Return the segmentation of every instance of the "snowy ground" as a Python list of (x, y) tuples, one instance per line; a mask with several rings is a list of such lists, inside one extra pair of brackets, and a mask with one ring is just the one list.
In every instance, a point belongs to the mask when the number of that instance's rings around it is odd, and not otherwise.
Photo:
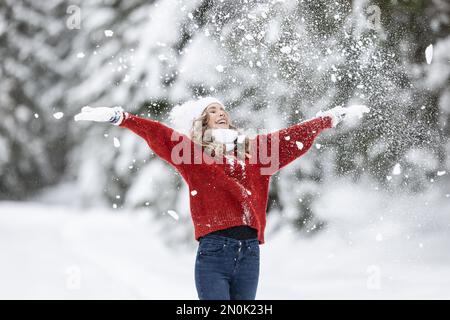
[[(190, 247), (169, 249), (158, 237), (158, 226), (148, 214), (95, 208), (83, 212), (66, 206), (27, 202), (0, 202), (0, 298), (107, 299), (197, 299), (194, 280), (195, 240)], [(280, 221), (268, 220), (267, 242), (261, 246), (261, 270), (257, 299), (337, 299), (450, 298), (450, 236), (448, 231), (449, 199), (434, 200), (434, 209), (427, 212), (434, 218), (418, 223), (413, 218), (399, 221), (399, 214), (383, 217), (361, 229), (365, 210), (374, 210), (373, 195), (368, 195), (357, 209), (361, 212), (359, 220), (352, 216), (340, 219), (329, 215), (330, 226), (325, 232), (311, 239), (300, 239), (286, 228), (277, 234), (269, 229)], [(333, 202), (333, 197), (342, 203), (342, 198), (353, 190), (347, 188), (347, 193), (329, 192), (324, 197), (328, 204)], [(408, 199), (390, 207), (392, 213), (404, 211)], [(407, 214), (411, 217), (417, 216), (409, 205)], [(318, 211), (326, 212), (328, 208), (319, 206)]]

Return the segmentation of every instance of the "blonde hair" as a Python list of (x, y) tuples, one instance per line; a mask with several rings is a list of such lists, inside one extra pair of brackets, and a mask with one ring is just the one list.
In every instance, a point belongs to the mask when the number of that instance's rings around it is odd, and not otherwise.
[[(206, 107), (202, 112), (199, 117), (194, 119), (192, 125), (189, 136), (195, 142), (201, 145), (203, 150), (207, 152), (207, 154), (215, 158), (220, 158), (226, 154), (226, 148), (225, 144), (215, 141), (213, 136), (212, 136), (210, 128), (208, 128), (209, 114)], [(244, 152), (246, 158), (251, 158), (251, 153), (249, 136), (245, 135), (244, 145), (245, 143)], [(237, 151), (239, 159), (244, 159), (244, 154), (242, 154), (242, 150), (236, 146), (231, 152), (235, 153)], [(229, 120), (229, 128), (238, 131), (239, 134), (241, 131), (231, 123), (231, 120), (228, 112), (224, 110)]]

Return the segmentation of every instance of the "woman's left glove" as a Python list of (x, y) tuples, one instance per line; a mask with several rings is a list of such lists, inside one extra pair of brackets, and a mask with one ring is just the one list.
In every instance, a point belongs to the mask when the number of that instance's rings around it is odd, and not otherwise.
[(346, 114), (346, 108), (340, 107), (342, 106), (338, 106), (331, 109), (324, 111), (319, 111), (316, 115), (316, 117), (323, 117), (327, 116), (331, 117), (332, 121), (332, 127), (336, 127), (337, 124), (343, 120)]
[(360, 105), (354, 104), (356, 105), (351, 105), (345, 108), (338, 106), (329, 110), (325, 111), (319, 111), (316, 115), (316, 117), (320, 117), (329, 116), (332, 118), (332, 126), (334, 127), (345, 118), (347, 122), (356, 122), (357, 124), (358, 119), (362, 118), (364, 113), (369, 113), (370, 109), (365, 105)]

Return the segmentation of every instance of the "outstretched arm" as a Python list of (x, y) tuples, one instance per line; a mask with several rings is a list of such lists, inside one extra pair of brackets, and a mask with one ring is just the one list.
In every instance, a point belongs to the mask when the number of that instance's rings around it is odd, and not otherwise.
[(282, 168), (307, 152), (313, 144), (314, 140), (322, 130), (333, 127), (333, 119), (328, 115), (323, 117), (317, 117), (268, 134), (263, 134), (257, 135), (258, 152), (258, 156), (260, 160), (262, 175), (272, 175)]
[[(135, 133), (145, 139), (150, 148), (160, 157), (176, 167), (181, 165), (179, 159), (175, 159), (176, 155), (171, 152), (177, 144), (190, 144), (190, 139), (186, 136), (177, 132), (171, 128), (156, 120), (142, 118), (124, 111), (122, 120), (117, 124), (121, 127), (127, 128)], [(188, 145), (189, 149), (182, 149), (189, 151), (191, 146)], [(184, 145), (180, 145), (181, 149)]]
[(345, 108), (338, 106), (328, 110), (318, 112), (315, 118), (272, 133), (257, 136), (257, 147), (259, 162), (262, 175), (271, 175), (308, 151), (311, 147), (315, 139), (320, 132), (325, 129), (334, 127), (345, 118), (357, 118), (361, 119), (364, 113), (370, 112), (370, 109), (364, 105), (352, 105)]
[[(75, 121), (84, 120), (103, 122), (109, 122), (115, 125), (127, 128), (145, 139), (147, 143), (150, 147), (157, 155), (170, 164), (179, 169), (186, 161), (185, 157), (189, 157), (191, 153), (192, 141), (187, 136), (177, 132), (171, 128), (156, 120), (142, 118), (123, 111), (122, 107), (116, 107), (112, 108), (106, 107), (92, 108), (87, 106), (82, 108), (81, 112), (75, 116)], [(172, 151), (183, 151), (183, 157), (179, 153)], [(176, 145), (177, 150), (173, 150)]]

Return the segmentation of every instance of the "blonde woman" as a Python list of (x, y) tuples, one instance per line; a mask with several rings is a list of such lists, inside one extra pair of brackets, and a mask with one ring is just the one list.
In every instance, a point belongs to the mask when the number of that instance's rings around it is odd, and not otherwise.
[(230, 300), (255, 300), (259, 277), (260, 259), (260, 245), (264, 243), (269, 182), (270, 177), (279, 170), (308, 151), (312, 145), (315, 138), (325, 129), (334, 127), (345, 115), (345, 108), (336, 107), (325, 112), (319, 112), (315, 118), (268, 134), (258, 134), (253, 140), (247, 137), (232, 124), (232, 119), (221, 101), (212, 97), (206, 97), (173, 107), (170, 115), (174, 129), (158, 121), (142, 118), (123, 111), (121, 107), (82, 108), (82, 112), (75, 116), (75, 120), (87, 120), (111, 123), (130, 130), (142, 137), (156, 154), (175, 168), (182, 176), (189, 187), (190, 210), (195, 232), (195, 239), (199, 241), (195, 265), (195, 282), (199, 299)]

